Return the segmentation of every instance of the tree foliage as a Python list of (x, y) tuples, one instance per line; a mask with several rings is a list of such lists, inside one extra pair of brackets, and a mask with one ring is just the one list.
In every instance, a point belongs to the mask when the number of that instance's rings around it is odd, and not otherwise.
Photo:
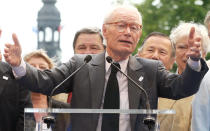
[[(180, 21), (186, 21), (184, 22), (194, 21), (194, 22), (203, 24), (204, 19), (206, 14), (210, 8), (210, 0), (145, 0), (143, 3), (135, 5), (141, 13), (143, 18), (143, 26), (142, 35), (139, 43), (133, 55), (137, 53), (137, 50), (143, 41), (146, 36), (150, 33), (155, 31), (164, 33), (165, 34), (170, 35), (170, 33), (171, 29), (178, 25)], [(177, 66), (175, 63), (174, 66), (172, 70), (172, 73), (176, 71)], [(210, 59), (210, 54), (209, 52), (206, 58), (207, 60)]]
[[(143, 3), (135, 5), (142, 14), (143, 18), (143, 27), (142, 36), (137, 48), (139, 47), (145, 37), (145, 36), (154, 31), (156, 31), (164, 33), (168, 35), (170, 34), (171, 29), (177, 25), (180, 21), (187, 21), (185, 22), (193, 21), (197, 23), (203, 23), (203, 21), (208, 10), (210, 10), (210, 0), (145, 0)], [(134, 55), (136, 52), (135, 50)]]

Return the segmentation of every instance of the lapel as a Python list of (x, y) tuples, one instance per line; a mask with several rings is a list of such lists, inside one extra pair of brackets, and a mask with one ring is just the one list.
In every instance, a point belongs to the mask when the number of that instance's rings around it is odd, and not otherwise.
[(95, 55), (90, 63), (91, 67), (89, 69), (90, 80), (91, 94), (91, 104), (93, 109), (100, 109), (101, 104), (102, 100), (103, 93), (104, 89), (105, 79), (105, 53), (100, 53), (102, 54)]
[[(131, 56), (129, 60), (128, 69), (128, 74), (136, 83), (142, 87), (143, 87), (144, 77), (144, 72), (143, 72), (141, 63), (138, 62), (140, 61), (137, 61), (135, 57)], [(139, 105), (139, 102), (142, 91), (140, 91), (140, 89), (134, 85), (131, 81), (128, 81), (128, 89), (129, 101), (129, 105), (130, 109), (138, 109)]]
[(3, 83), (8, 83), (6, 81), (12, 78), (10, 77), (12, 76), (10, 76), (12, 72), (10, 74), (9, 69), (9, 65), (6, 64), (0, 61), (0, 85), (1, 83), (0, 89), (0, 93), (1, 95), (5, 87), (4, 85), (6, 85)]
[[(139, 61), (138, 62), (134, 56), (132, 56), (129, 58), (128, 69), (128, 76), (129, 76), (139, 85), (143, 88), (144, 77), (144, 73), (142, 68), (144, 67), (142, 65)], [(138, 109), (139, 107), (140, 99), (141, 95), (144, 95), (141, 90), (136, 87), (137, 86), (132, 83), (132, 82), (128, 80), (128, 90), (129, 104), (129, 108), (132, 109)], [(135, 115), (130, 115), (131, 125), (131, 129), (134, 130), (134, 128), (136, 120), (137, 115), (133, 114)]]

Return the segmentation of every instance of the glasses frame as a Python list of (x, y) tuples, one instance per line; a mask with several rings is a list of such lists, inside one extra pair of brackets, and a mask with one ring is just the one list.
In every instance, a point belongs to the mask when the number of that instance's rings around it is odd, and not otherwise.
[[(119, 31), (117, 32), (124, 32), (127, 28), (128, 26), (130, 30), (132, 33), (130, 26), (131, 25), (135, 23), (128, 23), (121, 21), (117, 21), (119, 22), (110, 22), (105, 24), (108, 25), (116, 25), (120, 23), (126, 24), (126, 28), (122, 31), (117, 30)], [(138, 24), (135, 25), (139, 26), (139, 30), (136, 30), (138, 31), (134, 33), (138, 33), (141, 29), (142, 31), (142, 25)]]

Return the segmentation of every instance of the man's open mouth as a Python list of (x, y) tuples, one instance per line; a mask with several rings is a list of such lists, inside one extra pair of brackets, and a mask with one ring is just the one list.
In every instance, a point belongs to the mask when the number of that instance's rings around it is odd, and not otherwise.
[(130, 44), (134, 44), (130, 41), (124, 40), (119, 40), (119, 42), (127, 43)]

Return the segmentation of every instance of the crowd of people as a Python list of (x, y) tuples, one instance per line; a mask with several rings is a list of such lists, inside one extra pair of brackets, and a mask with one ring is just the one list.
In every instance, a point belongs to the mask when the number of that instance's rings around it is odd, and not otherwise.
[[(174, 117), (162, 116), (154, 116), (158, 124), (161, 131), (210, 131), (210, 73), (208, 70), (208, 63), (205, 59), (210, 47), (210, 10), (207, 14), (203, 24), (195, 23), (191, 21), (187, 22), (182, 22), (172, 29), (169, 36), (160, 32), (152, 32), (146, 37), (138, 50), (137, 55), (133, 56), (132, 55), (142, 35), (142, 17), (140, 12), (134, 6), (122, 5), (113, 8), (105, 17), (103, 22), (102, 29), (94, 27), (83, 28), (76, 33), (73, 42), (74, 56), (68, 61), (57, 67), (53, 63), (52, 59), (48, 57), (45, 51), (41, 50), (33, 51), (22, 58), (22, 52), (21, 45), (16, 34), (12, 34), (13, 43), (6, 43), (3, 56), (6, 62), (2, 62), (2, 56), (0, 51), (0, 73), (1, 77), (0, 94), (0, 110), (1, 118), (0, 131), (24, 131), (24, 108), (48, 108), (48, 97), (54, 88), (82, 65), (87, 54), (91, 54), (91, 60), (77, 73), (68, 80), (68, 81), (55, 91), (55, 94), (65, 93), (54, 98), (52, 107), (57, 108), (108, 109), (147, 109), (146, 99), (142, 92), (123, 74), (114, 66), (116, 66), (144, 89), (147, 93), (151, 109), (173, 109), (177, 112)], [(156, 126), (149, 127), (143, 123), (145, 116), (135, 114), (131, 115), (127, 114), (96, 114), (84, 119), (78, 119), (73, 113), (70, 117), (58, 116), (59, 120), (55, 123), (58, 131), (68, 130), (75, 131), (146, 131), (155, 130)], [(48, 114), (34, 114), (33, 118), (36, 123), (30, 130), (38, 130), (42, 117)], [(170, 72), (175, 62), (178, 70), (174, 73)], [(113, 62), (107, 61), (107, 58), (111, 59)], [(71, 124), (69, 124), (71, 118)]]

